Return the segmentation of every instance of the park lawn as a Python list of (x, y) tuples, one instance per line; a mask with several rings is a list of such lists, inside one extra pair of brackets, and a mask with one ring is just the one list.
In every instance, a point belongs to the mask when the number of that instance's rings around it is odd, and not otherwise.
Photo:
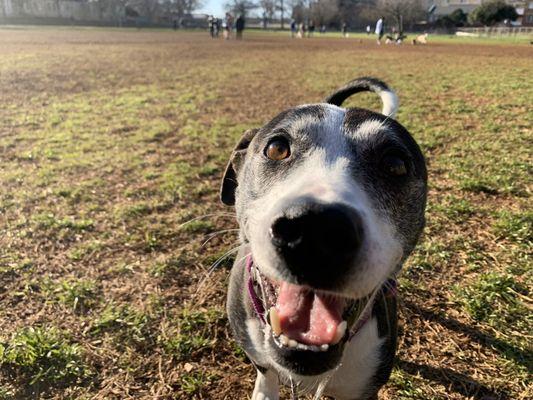
[[(523, 399), (533, 398), (531, 342), (531, 258), (533, 213), (530, 205), (533, 78), (531, 72), (533, 53), (524, 45), (437, 41), (426, 46), (376, 46), (373, 42), (330, 38), (291, 40), (281, 35), (248, 34), (243, 42), (212, 40), (205, 33), (144, 30), (35, 28), (27, 29), (0, 29), (0, 338), (0, 400), (26, 398), (99, 399), (245, 399), (252, 391), (255, 371), (231, 339), (223, 307), (232, 250), (237, 243), (233, 211), (218, 204), (218, 184), (230, 151), (244, 130), (261, 125), (288, 106), (319, 101), (334, 88), (357, 76), (371, 75), (383, 79), (397, 90), (401, 103), (398, 118), (420, 143), (428, 162), (430, 185), (426, 231), (400, 278), (400, 342), (396, 368), (381, 397), (385, 399)], [(369, 94), (350, 99), (350, 104), (379, 110), (379, 101)]]

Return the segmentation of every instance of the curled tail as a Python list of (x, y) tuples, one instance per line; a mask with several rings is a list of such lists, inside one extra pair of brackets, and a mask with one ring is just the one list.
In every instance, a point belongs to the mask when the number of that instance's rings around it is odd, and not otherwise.
[(376, 93), (380, 96), (383, 103), (382, 114), (383, 114), (389, 117), (394, 117), (397, 111), (399, 104), (398, 98), (393, 90), (380, 80), (370, 77), (362, 77), (353, 80), (337, 90), (325, 99), (324, 102), (338, 106), (341, 106), (346, 99), (354, 94), (361, 92), (368, 91)]

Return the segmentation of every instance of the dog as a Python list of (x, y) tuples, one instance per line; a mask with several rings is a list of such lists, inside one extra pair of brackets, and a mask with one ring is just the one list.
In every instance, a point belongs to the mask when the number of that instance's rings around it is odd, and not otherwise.
[[(375, 399), (379, 390), (388, 380), (392, 369), (397, 340), (397, 318), (396, 277), (403, 263), (412, 251), (424, 227), (427, 186), (427, 173), (424, 158), (416, 142), (405, 128), (393, 119), (398, 107), (397, 95), (384, 83), (374, 78), (359, 78), (338, 89), (321, 103), (303, 105), (283, 111), (261, 128), (246, 131), (232, 153), (223, 177), (220, 195), (223, 203), (236, 209), (241, 245), (230, 274), (227, 303), (227, 312), (233, 335), (258, 371), (252, 400), (278, 400), (280, 384), (290, 385), (293, 394), (314, 392), (317, 399), (322, 394), (339, 399)], [(375, 92), (382, 98), (382, 114), (359, 108), (341, 108), (342, 103), (353, 94), (365, 91)]]
[(414, 45), (419, 44), (427, 44), (427, 39), (428, 35), (429, 34), (425, 33), (416, 37), (416, 38), (412, 40), (412, 44)]

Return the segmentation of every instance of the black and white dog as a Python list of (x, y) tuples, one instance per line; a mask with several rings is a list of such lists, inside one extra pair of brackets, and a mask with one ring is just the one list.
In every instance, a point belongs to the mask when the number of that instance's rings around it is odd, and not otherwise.
[[(289, 384), (293, 391), (323, 393), (339, 399), (372, 399), (388, 380), (396, 348), (397, 326), (395, 279), (404, 261), (412, 251), (423, 228), (427, 186), (427, 175), (424, 158), (418, 146), (406, 129), (392, 118), (397, 110), (397, 96), (383, 82), (372, 78), (361, 78), (350, 82), (327, 98), (324, 103), (300, 106), (284, 111), (261, 128), (247, 131), (234, 149), (223, 179), (221, 197), (224, 204), (235, 206), (240, 229), (241, 248), (231, 272), (227, 306), (231, 327), (235, 337), (258, 370), (252, 400), (279, 399), (279, 383)], [(352, 94), (363, 91), (375, 91), (383, 101), (382, 114), (358, 108), (340, 108), (342, 102)]]

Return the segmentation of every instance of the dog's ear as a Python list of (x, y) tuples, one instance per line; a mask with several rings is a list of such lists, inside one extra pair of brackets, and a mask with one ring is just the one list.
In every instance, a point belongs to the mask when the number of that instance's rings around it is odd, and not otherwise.
[(223, 176), (220, 193), (220, 198), (223, 204), (230, 206), (235, 205), (235, 194), (238, 183), (238, 177), (237, 177), (243, 162), (249, 145), (258, 130), (259, 129), (250, 129), (245, 132), (235, 147), (232, 153)]

